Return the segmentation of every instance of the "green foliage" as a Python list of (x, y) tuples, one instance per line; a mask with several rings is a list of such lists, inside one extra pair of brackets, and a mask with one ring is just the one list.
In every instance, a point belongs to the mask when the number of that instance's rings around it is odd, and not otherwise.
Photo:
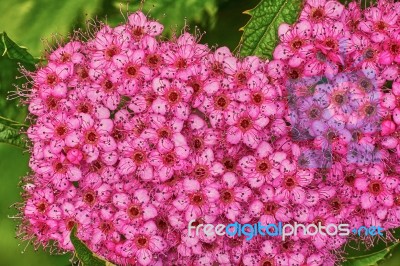
[(0, 193), (0, 259), (1, 257), (0, 265), (5, 266), (72, 266), (69, 262), (71, 255), (69, 254), (56, 256), (50, 255), (48, 251), (45, 251), (41, 248), (35, 251), (27, 242), (21, 242), (20, 237), (16, 237), (16, 225), (20, 220), (10, 219), (10, 217), (19, 216), (20, 210), (10, 206), (15, 203), (21, 201), (20, 193), (22, 192), (21, 187), (17, 185), (21, 177), (26, 175), (29, 170), (28, 165), (29, 157), (29, 153), (23, 153), (18, 149), (13, 146), (5, 144), (0, 144), (0, 178), (1, 180)]
[(16, 77), (21, 75), (18, 71), (18, 62), (5, 57), (0, 57), (0, 111), (0, 116), (6, 117), (20, 122), (24, 120), (26, 115), (26, 108), (17, 107), (18, 101), (17, 99), (13, 100), (6, 100), (9, 91), (14, 91), (15, 89), (14, 85), (20, 85), (26, 81), (25, 78), (16, 79)]
[(387, 265), (381, 263), (386, 261), (392, 254), (394, 249), (400, 247), (399, 243), (400, 235), (400, 227), (389, 231), (392, 239), (393, 238), (397, 239), (394, 243), (389, 243), (383, 240), (387, 237), (385, 232), (383, 238), (375, 237), (367, 243), (353, 240), (346, 244), (345, 252), (347, 261), (343, 262), (343, 266), (348, 266), (352, 265), (359, 266), (364, 265), (362, 266), (377, 265), (378, 263), (381, 265)]
[(30, 65), (34, 65), (37, 61), (27, 50), (27, 48), (20, 46), (19, 46), (13, 41), (9, 38), (5, 32), (1, 33), (0, 34), (0, 51), (2, 51), (2, 56), (3, 56), (7, 55), (10, 59), (19, 61), (26, 64)]
[(114, 265), (110, 263), (97, 257), (76, 235), (77, 231), (76, 226), (74, 226), (71, 232), (70, 237), (72, 243), (75, 249), (75, 251), (76, 255), (80, 262), (83, 266), (109, 266)]
[[(27, 80), (23, 77), (16, 79), (17, 75), (21, 76), (18, 70), (19, 64), (30, 70), (34, 69), (34, 66), (37, 61), (27, 50), (25, 47), (18, 46), (14, 41), (9, 38), (7, 34), (4, 32), (0, 34), (0, 67), (2, 71), (0, 71), (0, 116), (1, 116), (20, 121), (24, 119), (26, 113), (24, 108), (17, 108), (17, 100), (9, 101), (6, 100), (6, 96), (9, 91), (14, 91), (15, 89), (14, 85), (20, 85)], [(13, 122), (14, 126), (18, 123)]]
[(243, 56), (256, 55), (263, 58), (271, 58), (274, 50), (279, 39), (278, 36), (278, 28), (280, 24), (284, 23), (293, 24), (297, 19), (302, 6), (302, 0), (261, 0), (261, 2), (254, 8), (243, 13), (251, 15), (249, 22), (242, 28), (243, 34), (239, 45), (240, 53)]
[(23, 136), (19, 131), (18, 129), (12, 127), (0, 122), (0, 143), (5, 143), (13, 145), (23, 149), (26, 148), (26, 141), (25, 141)]
[[(216, 22), (216, 16), (218, 9), (217, 0), (147, 0), (142, 3), (137, 0), (129, 2), (129, 10), (134, 11), (142, 8), (143, 12), (158, 20), (165, 25), (164, 34), (170, 35), (175, 28), (178, 32), (185, 26), (185, 20), (187, 19), (189, 23), (195, 23), (202, 26), (211, 26), (212, 29)], [(123, 10), (125, 9), (127, 1), (116, 1), (114, 6)]]
[(396, 243), (392, 245), (379, 251), (369, 254), (360, 256), (347, 258), (347, 260), (342, 263), (342, 266), (374, 266), (381, 262), (386, 258), (387, 258), (394, 248), (400, 244)]
[(210, 46), (226, 46), (233, 51), (239, 42), (241, 37), (241, 33), (237, 30), (242, 26), (245, 25), (248, 20), (248, 16), (242, 13), (244, 9), (245, 10), (250, 9), (258, 4), (259, 0), (248, 0), (244, 1), (226, 0), (219, 0), (221, 1), (218, 8), (217, 20), (215, 26), (211, 29), (200, 26), (201, 30), (206, 30), (206, 34), (202, 35), (201, 42), (206, 43)]
[(55, 32), (66, 36), (71, 29), (73, 25), (82, 17), (86, 15), (90, 17), (96, 12), (102, 3), (102, 0), (71, 0), (65, 1), (43, 0), (33, 0), (5, 1), (0, 1), (0, 10), (4, 11), (0, 17), (0, 23), (1, 27), (7, 27), (0, 30), (5, 30), (14, 36), (15, 40), (19, 43), (23, 43), (28, 46), (34, 55), (37, 56), (41, 54), (42, 47), (41, 38), (50, 38)]

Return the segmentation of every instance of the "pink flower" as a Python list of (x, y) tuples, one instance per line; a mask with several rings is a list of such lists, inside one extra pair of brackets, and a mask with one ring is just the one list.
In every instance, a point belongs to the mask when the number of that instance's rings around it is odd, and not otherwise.
[(313, 35), (316, 39), (316, 43), (314, 51), (309, 57), (305, 65), (304, 71), (306, 75), (311, 77), (323, 74), (328, 78), (331, 79), (338, 73), (339, 66), (344, 65), (344, 56), (345, 56), (353, 51), (353, 44), (350, 38), (350, 34), (341, 22), (328, 22), (315, 25), (313, 29)]
[[(127, 227), (123, 230), (128, 233), (128, 240), (121, 245), (120, 245), (115, 248), (120, 252), (123, 257), (133, 257), (136, 261), (142, 265), (150, 265), (153, 261), (153, 254), (155, 255), (163, 252), (166, 248), (166, 244), (163, 238), (157, 235), (157, 229), (153, 221), (148, 221), (139, 229)], [(133, 260), (130, 261), (133, 262)]]
[(195, 114), (192, 114), (188, 120), (188, 124), (190, 124), (190, 128), (188, 128), (181, 133), (186, 136), (189, 142), (188, 144), (193, 153), (200, 154), (206, 149), (216, 147), (219, 143), (219, 139), (221, 139), (221, 135), (220, 132), (208, 127), (207, 123), (202, 118)]
[(73, 147), (78, 140), (76, 138), (74, 134), (75, 130), (79, 130), (80, 126), (80, 120), (76, 117), (73, 116), (71, 117), (64, 113), (59, 112), (55, 117), (45, 116), (41, 117), (43, 118), (41, 125), (36, 129), (39, 138), (43, 140), (47, 140), (52, 139), (49, 144), (50, 151), (55, 154), (59, 153), (63, 150), (65, 146)]
[(239, 179), (234, 173), (228, 172), (223, 175), (221, 185), (219, 189), (219, 196), (220, 194), (219, 204), (226, 218), (227, 218), (233, 222), (237, 221), (238, 216), (244, 211), (244, 204), (248, 201), (252, 194), (251, 189), (244, 185), (239, 183)]
[(316, 0), (307, 0), (305, 5), (301, 13), (300, 18), (301, 20), (305, 19), (309, 20), (314, 23), (320, 23), (323, 21), (328, 19), (333, 20), (338, 20), (340, 17), (344, 9), (343, 5), (336, 1)]
[(184, 80), (188, 77), (188, 68), (193, 65), (199, 63), (200, 59), (208, 53), (208, 47), (202, 44), (198, 44), (193, 36), (187, 33), (183, 33), (176, 41), (176, 43), (171, 43), (172, 47), (168, 47), (168, 49), (162, 55), (165, 62), (168, 66), (164, 68), (161, 74), (162, 78), (172, 78), (177, 77)]
[(292, 26), (285, 24), (281, 24), (278, 29), (281, 43), (275, 48), (274, 53), (274, 59), (288, 60), (289, 66), (294, 67), (298, 67), (311, 52), (314, 46), (310, 41), (310, 39), (312, 32), (312, 26), (310, 22), (306, 20), (304, 20)]
[(134, 174), (143, 180), (150, 181), (153, 179), (153, 167), (150, 165), (148, 157), (149, 157), (149, 151), (150, 149), (148, 143), (144, 139), (140, 138), (130, 139), (125, 142), (120, 144), (119, 150), (121, 150), (121, 154), (118, 165), (117, 171), (122, 175), (129, 175)]
[(275, 188), (269, 185), (265, 185), (260, 188), (261, 196), (260, 194), (260, 199), (255, 200), (250, 204), (249, 209), (251, 216), (259, 219), (259, 222), (264, 225), (272, 223), (283, 222), (288, 222), (292, 218), (292, 214), (290, 210), (286, 204), (283, 204), (279, 198), (277, 197)]
[(212, 78), (216, 78), (223, 77), (225, 76), (224, 67), (223, 63), (226, 58), (228, 58), (232, 57), (232, 54), (228, 47), (220, 47), (213, 53), (208, 54), (206, 58), (206, 62), (205, 62), (207, 69), (210, 69), (210, 74)]
[(369, 175), (355, 179), (355, 186), (358, 190), (362, 191), (361, 199), (361, 204), (362, 208), (367, 209), (371, 209), (375, 210), (381, 205), (388, 207), (393, 206), (393, 194), (392, 190), (397, 186), (398, 182), (396, 178), (389, 177), (385, 177), (383, 170), (380, 165), (371, 166), (365, 174)]
[(193, 89), (192, 102), (192, 106), (195, 108), (199, 107), (204, 102), (206, 95), (210, 96), (217, 92), (220, 87), (219, 82), (209, 77), (207, 70), (204, 65), (194, 65), (188, 68), (187, 85)]
[(72, 73), (72, 68), (70, 64), (63, 64), (49, 63), (46, 67), (39, 70), (38, 71), (35, 76), (35, 82), (41, 85), (39, 93), (40, 93), (41, 97), (45, 99), (51, 96), (58, 97), (65, 97), (67, 93), (67, 86), (65, 81)]
[(342, 20), (347, 26), (352, 33), (359, 31), (359, 25), (362, 19), (363, 14), (362, 11), (360, 4), (356, 2), (351, 2), (349, 3), (348, 4), (348, 8), (344, 9), (342, 15)]
[(119, 83), (113, 82), (111, 81), (111, 77), (103, 72), (103, 73), (96, 77), (96, 83), (92, 85), (92, 86), (88, 88), (87, 97), (90, 101), (97, 103), (101, 103), (110, 110), (116, 110), (121, 99), (121, 95), (120, 92), (123, 91), (123, 87), (120, 86)]
[(54, 157), (53, 159), (49, 159), (35, 162), (31, 162), (31, 167), (33, 167), (37, 173), (42, 175), (45, 181), (53, 183), (56, 188), (60, 190), (66, 189), (70, 183), (68, 182), (79, 181), (82, 177), (82, 173), (80, 169), (76, 166), (70, 163), (64, 155), (60, 155), (59, 157)]
[(273, 117), (278, 114), (276, 101), (281, 93), (280, 88), (275, 88), (273, 85), (269, 84), (266, 75), (262, 74), (254, 74), (248, 81), (247, 88), (235, 93), (236, 99), (238, 101), (246, 104), (251, 113), (261, 113), (266, 116)]
[(217, 176), (223, 173), (224, 169), (221, 163), (215, 161), (214, 154), (210, 148), (206, 148), (201, 154), (193, 156), (191, 159), (192, 164), (191, 169), (190, 175), (196, 179), (200, 182), (209, 183)]
[(276, 199), (278, 199), (285, 202), (289, 201), (297, 204), (301, 204), (305, 201), (306, 197), (307, 187), (312, 181), (314, 176), (313, 172), (307, 169), (299, 169), (298, 168), (296, 172), (296, 166), (287, 159), (282, 161), (281, 172), (285, 173), (279, 176), (275, 181), (274, 179), (274, 184), (280, 184), (276, 191)]
[(161, 34), (164, 28), (164, 26), (157, 22), (149, 20), (147, 18), (142, 12), (138, 11), (129, 16), (128, 19), (128, 23), (127, 27), (130, 31), (131, 38), (136, 41), (137, 41), (146, 37), (147, 36), (151, 36), (153, 37)]
[(382, 50), (379, 56), (379, 63), (383, 64), (384, 65), (391, 65), (393, 62), (400, 63), (400, 56), (398, 50), (399, 52), (400, 46), (400, 41), (399, 32), (393, 32), (392, 34), (391, 32), (388, 42), (384, 42), (383, 45), (383, 52)]
[(380, 50), (379, 45), (371, 42), (370, 39), (360, 34), (356, 34), (352, 36), (352, 42), (354, 43), (356, 50), (352, 57), (355, 61), (355, 64), (360, 64), (363, 72), (365, 76), (371, 79), (378, 75), (379, 71), (379, 52)]
[(229, 89), (223, 88), (216, 91), (213, 90), (208, 92), (203, 102), (199, 107), (200, 112), (201, 111), (209, 117), (211, 126), (214, 128), (221, 128), (225, 126), (225, 116), (227, 111), (235, 105), (234, 99), (235, 97), (233, 93)]
[(89, 223), (87, 214), (90, 210), (92, 208), (100, 204), (104, 203), (109, 202), (112, 194), (112, 189), (111, 185), (106, 182), (103, 182), (101, 173), (92, 172), (87, 174), (82, 180), (80, 194), (77, 200), (77, 205), (80, 209), (81, 214), (80, 218), (86, 222), (80, 221), (78, 222)]
[[(313, 244), (318, 250), (325, 249), (331, 250), (340, 247), (346, 240), (346, 238), (338, 235), (333, 235), (335, 230), (330, 227), (329, 229), (327, 228), (321, 233), (317, 233), (314, 237), (304, 236), (305, 238), (309, 238)], [(309, 222), (318, 226), (320, 223), (322, 226), (326, 226), (330, 224), (339, 224), (339, 220), (334, 216), (327, 209), (323, 207), (319, 207), (318, 211), (314, 209), (310, 214)], [(329, 232), (330, 236), (327, 232)]]
[(82, 89), (82, 90), (70, 92), (68, 96), (68, 100), (65, 104), (68, 108), (67, 110), (71, 112), (75, 111), (77, 114), (82, 113), (88, 114), (97, 119), (104, 119), (110, 117), (110, 110), (102, 104), (94, 102), (88, 99), (88, 89)]
[(81, 129), (79, 132), (75, 131), (75, 138), (79, 139), (73, 146), (83, 143), (82, 150), (86, 157), (86, 161), (89, 163), (95, 161), (99, 156), (101, 151), (110, 152), (116, 149), (116, 145), (115, 141), (110, 134), (113, 128), (113, 123), (111, 119), (102, 119), (96, 122), (93, 118), (86, 114), (80, 114), (81, 122)]
[[(132, 194), (125, 191), (118, 192), (112, 195), (112, 203), (117, 209), (114, 215), (114, 220), (117, 220), (116, 226), (118, 230), (123, 230), (128, 225), (139, 225), (143, 221), (147, 221), (152, 219), (157, 216), (157, 210), (154, 205), (150, 201), (150, 197), (148, 191), (144, 189), (136, 189)], [(126, 235), (128, 238), (130, 236)]]
[(262, 137), (262, 129), (269, 123), (269, 119), (264, 115), (255, 113), (244, 105), (240, 104), (237, 108), (233, 108), (227, 111), (226, 116), (226, 122), (229, 126), (226, 137), (227, 142), (233, 144), (237, 144), (241, 142), (252, 148), (256, 148), (261, 141)]
[(201, 217), (204, 212), (210, 217), (216, 217), (219, 212), (216, 202), (219, 198), (218, 190), (209, 185), (203, 185), (198, 181), (194, 179), (185, 178), (183, 181), (183, 186), (182, 186), (184, 193), (180, 194), (172, 203), (175, 208), (180, 211), (184, 213), (186, 222), (193, 220), (195, 220)]
[(175, 171), (183, 170), (186, 166), (187, 162), (183, 160), (189, 156), (189, 150), (187, 144), (184, 139), (179, 136), (175, 138), (174, 142), (169, 141), (165, 139), (160, 141), (159, 150), (153, 151), (149, 154), (149, 162), (156, 170), (158, 174), (159, 179), (163, 182), (171, 178)]
[(261, 253), (264, 257), (262, 262), (282, 264), (283, 265), (301, 265), (305, 259), (304, 255), (300, 251), (300, 245), (301, 245), (300, 241), (296, 241), (288, 240), (283, 242), (279, 241), (267, 240), (262, 242), (261, 249)]
[(279, 166), (276, 162), (282, 161), (285, 157), (285, 154), (281, 153), (272, 153), (272, 148), (269, 144), (265, 142), (261, 142), (257, 148), (256, 152), (256, 156), (248, 155), (250, 156), (245, 156), (240, 159), (239, 164), (245, 178), (252, 188), (257, 188), (276, 177), (279, 173)]
[(248, 81), (252, 75), (256, 73), (260, 65), (260, 60), (254, 56), (244, 58), (241, 62), (234, 57), (225, 57), (223, 61), (223, 67), (224, 71), (227, 75), (227, 83), (229, 88), (236, 90), (246, 86)]
[(129, 38), (126, 36), (120, 36), (117, 31), (113, 29), (108, 26), (105, 26), (96, 33), (96, 38), (91, 41), (88, 46), (92, 52), (92, 56), (90, 64), (90, 68), (89, 72), (92, 76), (96, 76), (96, 72), (108, 69), (113, 63), (114, 57), (120, 54), (128, 47), (129, 43)]
[(153, 79), (153, 88), (154, 92), (158, 95), (157, 99), (153, 102), (152, 107), (153, 112), (163, 115), (171, 113), (178, 118), (183, 120), (187, 119), (190, 113), (189, 106), (188, 102), (189, 102), (193, 93), (193, 89), (177, 81), (175, 81), (172, 83), (165, 79)]
[(77, 41), (72, 41), (68, 43), (63, 47), (60, 47), (53, 52), (50, 56), (50, 60), (55, 61), (61, 64), (70, 62), (75, 64), (79, 64), (83, 63), (84, 59), (85, 58), (82, 50), (81, 50), (83, 46), (81, 42)]
[(50, 188), (46, 188), (42, 189), (37, 189), (33, 194), (31, 198), (27, 201), (24, 213), (27, 217), (37, 219), (43, 218), (45, 219), (51, 209), (51, 207), (50, 207), (54, 202), (54, 196)]
[(140, 48), (145, 52), (145, 56), (144, 61), (145, 65), (151, 69), (152, 73), (153, 76), (154, 74), (159, 72), (162, 65), (164, 63), (162, 58), (160, 49), (160, 45), (154, 37), (148, 36), (144, 36), (140, 44)]
[(145, 53), (141, 50), (137, 50), (134, 52), (129, 51), (123, 55), (116, 55), (114, 59), (114, 64), (110, 68), (110, 81), (117, 84), (121, 87), (117, 89), (124, 95), (133, 96), (137, 92), (142, 80), (151, 74), (149, 67), (143, 66), (143, 62), (145, 58)]
[(382, 42), (388, 39), (388, 33), (392, 32), (396, 28), (396, 24), (398, 17), (398, 15), (395, 10), (390, 10), (384, 11), (376, 7), (370, 7), (365, 13), (365, 20), (361, 22), (359, 27), (362, 31), (366, 33), (371, 34), (371, 40), (378, 43)]
[(350, 82), (344, 81), (324, 87), (324, 98), (328, 100), (329, 106), (327, 107), (330, 111), (330, 113), (335, 114), (339, 114), (347, 117), (357, 110), (359, 104), (363, 95), (355, 88), (358, 88), (357, 84)]

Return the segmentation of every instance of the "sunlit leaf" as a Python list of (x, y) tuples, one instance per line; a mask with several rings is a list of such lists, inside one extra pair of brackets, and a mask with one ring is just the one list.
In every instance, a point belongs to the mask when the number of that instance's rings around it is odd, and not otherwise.
[(378, 265), (379, 262), (381, 262), (386, 258), (387, 258), (390, 253), (395, 247), (399, 245), (399, 243), (395, 243), (395, 244), (389, 246), (379, 251), (366, 255), (354, 257), (347, 258), (347, 260), (342, 263), (342, 266), (373, 266)]
[(77, 231), (76, 226), (74, 226), (71, 232), (70, 236), (71, 242), (74, 246), (76, 255), (82, 265), (87, 266), (112, 266), (113, 264), (104, 260), (103, 260), (95, 255), (76, 235)]
[(58, 33), (62, 35), (67, 35), (71, 30), (77, 23), (93, 16), (100, 7), (103, 2), (102, 0), (72, 0), (64, 1), (42, 0), (22, 0), (18, 1), (0, 1), (0, 10), (2, 10), (2, 14), (0, 17), (0, 31), (7, 31), (10, 36), (18, 43), (24, 44), (32, 53), (35, 57), (41, 55), (43, 48), (41, 38), (49, 39), (53, 34)]
[(10, 59), (19, 61), (26, 64), (33, 65), (38, 61), (27, 51), (27, 48), (18, 45), (7, 36), (6, 32), (2, 32), (4, 33), (0, 33), (0, 41), (1, 39), (0, 47), (0, 51), (3, 57), (4, 56), (8, 56)]
[(344, 262), (343, 265), (348, 266), (352, 265), (359, 266), (363, 265), (367, 266), (372, 265), (377, 265), (378, 262), (382, 262), (384, 259), (388, 258), (390, 253), (392, 252), (395, 247), (399, 246), (400, 232), (400, 228), (391, 229), (390, 232), (391, 238), (398, 239), (393, 243), (389, 243), (383, 240), (387, 237), (385, 232), (382, 238), (376, 237), (368, 241), (373, 241), (368, 243), (358, 240), (353, 240), (346, 244), (345, 252), (347, 261)]
[(252, 16), (249, 21), (242, 29), (243, 33), (239, 47), (241, 56), (256, 55), (265, 58), (271, 58), (273, 50), (274, 50), (278, 41), (278, 28), (281, 23), (286, 23), (291, 24), (295, 22), (301, 9), (303, 1), (301, 0), (263, 0), (254, 8), (244, 12)]
[[(143, 4), (137, 0), (129, 4), (129, 11), (136, 11), (142, 7), (143, 12), (163, 23), (165, 27), (164, 34), (169, 34), (174, 30), (180, 31), (185, 25), (186, 20), (190, 25), (194, 24), (213, 27), (216, 21), (216, 16), (218, 9), (217, 0), (145, 0)], [(126, 1), (120, 1), (115, 1), (114, 7), (118, 8), (126, 9)], [(117, 19), (122, 20), (118, 16)]]

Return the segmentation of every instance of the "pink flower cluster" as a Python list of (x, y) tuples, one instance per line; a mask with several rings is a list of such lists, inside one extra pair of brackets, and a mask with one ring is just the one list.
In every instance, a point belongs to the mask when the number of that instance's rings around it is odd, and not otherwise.
[(28, 102), (33, 124), (27, 132), (32, 144), (30, 164), (33, 173), (26, 179), (21, 229), (38, 244), (47, 246), (53, 243), (59, 250), (74, 250), (70, 240), (70, 230), (76, 225), (79, 238), (95, 253), (118, 265), (311, 265), (333, 265), (341, 258), (340, 251), (349, 237), (320, 235), (312, 236), (301, 234), (283, 241), (278, 237), (256, 237), (247, 242), (243, 236), (188, 235), (188, 222), (217, 224), (242, 223), (348, 223), (352, 227), (376, 225), (388, 229), (400, 226), (400, 76), (400, 3), (383, 0), (377, 6), (363, 10), (354, 2), (346, 8), (337, 1), (307, 0), (298, 22), (293, 25), (282, 24), (279, 29), (280, 42), (274, 53), (274, 61), (264, 61), (254, 56), (239, 59), (226, 47), (212, 50), (188, 33), (165, 41), (158, 38), (163, 29), (163, 25), (148, 19), (141, 11), (130, 15), (126, 24), (113, 28), (103, 25), (89, 41), (72, 40), (49, 55), (47, 65), (30, 74), (32, 86)]

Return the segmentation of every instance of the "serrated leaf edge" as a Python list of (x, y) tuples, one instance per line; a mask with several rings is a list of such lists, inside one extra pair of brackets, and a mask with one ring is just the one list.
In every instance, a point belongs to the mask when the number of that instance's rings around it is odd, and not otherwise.
[[(285, 0), (284, 4), (282, 4), (279, 10), (275, 15), (272, 21), (268, 25), (266, 28), (266, 29), (257, 43), (256, 48), (254, 49), (253, 49), (252, 53), (253, 55), (254, 51), (258, 46), (261, 41), (269, 30), (270, 30), (271, 26), (276, 20), (281, 11), (289, 2), (289, 0), (286, 0)], [(246, 14), (251, 16), (247, 23), (238, 30), (244, 32), (245, 28), (249, 25), (253, 17), (252, 11), (258, 8), (262, 3), (262, 1), (260, 1), (254, 8), (244, 11), (243, 14)], [(244, 33), (243, 33), (240, 39), (239, 44), (236, 48), (235, 51), (237, 48), (240, 52), (240, 46), (242, 45), (244, 36)], [(290, 1), (294, 1), (292, 0), (290, 0)], [(299, 16), (300, 12), (298, 15)]]

